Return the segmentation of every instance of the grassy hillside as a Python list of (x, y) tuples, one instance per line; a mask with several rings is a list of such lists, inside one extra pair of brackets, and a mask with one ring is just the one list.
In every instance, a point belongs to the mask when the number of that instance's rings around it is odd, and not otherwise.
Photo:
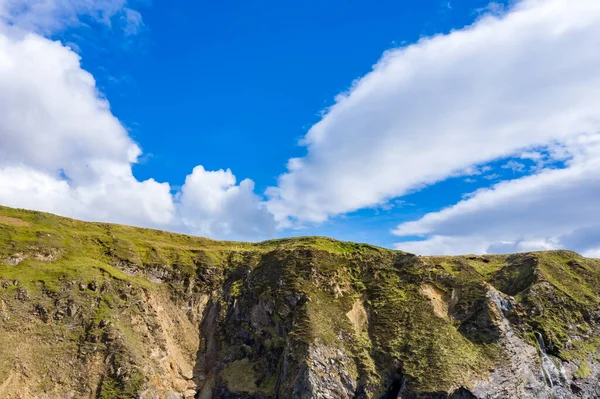
[[(74, 398), (131, 398), (176, 395), (187, 398), (217, 392), (217, 397), (293, 397), (297, 390), (315, 389), (314, 377), (338, 396), (374, 398), (396, 394), (401, 390), (427, 398), (490, 378), (490, 371), (508, 363), (502, 320), (507, 318), (522, 341), (537, 348), (535, 333), (543, 337), (550, 353), (559, 361), (573, 364), (580, 379), (590, 376), (600, 342), (599, 319), (600, 262), (565, 251), (490, 256), (421, 257), (367, 245), (315, 237), (275, 240), (255, 244), (221, 241), (112, 224), (83, 222), (43, 213), (0, 207), (0, 395), (7, 398), (70, 395)], [(495, 291), (510, 307), (500, 312), (493, 301)]]

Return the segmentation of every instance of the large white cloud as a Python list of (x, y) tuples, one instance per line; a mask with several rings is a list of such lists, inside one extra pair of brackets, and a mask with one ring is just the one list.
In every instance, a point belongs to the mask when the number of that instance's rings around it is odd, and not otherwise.
[(247, 179), (237, 185), (231, 172), (207, 172), (200, 166), (188, 177), (180, 192), (173, 193), (169, 184), (157, 182), (153, 179), (138, 181), (132, 173), (132, 166), (141, 154), (141, 149), (129, 136), (127, 131), (112, 113), (108, 102), (97, 89), (93, 76), (81, 68), (79, 56), (59, 42), (54, 42), (32, 31), (46, 31), (63, 28), (82, 14), (102, 19), (124, 12), (133, 29), (142, 20), (135, 12), (123, 10), (124, 1), (26, 1), (0, 0), (0, 204), (47, 211), (88, 220), (107, 221), (170, 229), (211, 236), (245, 238), (257, 238), (273, 232), (274, 221), (253, 191), (253, 182)]
[(413, 45), (387, 52), (370, 73), (356, 82), (349, 92), (339, 97), (320, 122), (311, 128), (304, 139), (307, 149), (307, 156), (289, 160), (287, 173), (280, 176), (277, 187), (269, 189), (269, 208), (283, 224), (291, 220), (321, 222), (332, 216), (376, 205), (492, 160), (507, 157), (521, 150), (554, 142), (559, 144), (581, 133), (592, 133), (600, 130), (600, 50), (600, 2), (593, 0), (523, 0), (502, 16), (485, 16), (471, 27), (448, 34), (424, 39)]
[(149, 180), (140, 183), (132, 176), (131, 163), (135, 162), (141, 150), (131, 139), (123, 126), (111, 113), (108, 103), (97, 91), (94, 78), (80, 67), (79, 56), (58, 42), (53, 42), (35, 34), (29, 34), (22, 38), (14, 38), (0, 34), (0, 202), (7, 205), (30, 207), (88, 219), (120, 221), (128, 223), (153, 225), (172, 222), (174, 211), (169, 185)]
[(120, 163), (135, 162), (141, 150), (129, 137), (123, 126), (111, 113), (108, 102), (98, 94), (93, 76), (81, 69), (79, 56), (58, 42), (52, 42), (33, 33), (21, 38), (0, 37), (0, 159), (2, 163), (20, 163), (47, 171), (62, 169), (77, 184), (95, 179), (109, 168), (115, 173), (128, 173), (127, 167), (119, 169)]

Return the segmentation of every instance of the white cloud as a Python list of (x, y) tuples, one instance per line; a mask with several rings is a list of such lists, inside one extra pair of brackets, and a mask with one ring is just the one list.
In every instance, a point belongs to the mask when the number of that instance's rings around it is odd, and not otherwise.
[(283, 224), (292, 220), (321, 222), (332, 216), (384, 203), (388, 200), (461, 173), (469, 168), (553, 143), (560, 144), (579, 133), (600, 131), (600, 114), (597, 106), (600, 102), (600, 52), (590, 50), (600, 48), (600, 2), (593, 0), (523, 0), (502, 16), (487, 15), (471, 27), (445, 35), (424, 39), (416, 44), (387, 52), (370, 73), (356, 82), (350, 92), (339, 97), (320, 122), (310, 129), (303, 141), (308, 151), (306, 156), (289, 160), (287, 173), (279, 177), (278, 186), (269, 190), (269, 208)]
[(112, 115), (108, 103), (97, 91), (93, 77), (80, 67), (79, 56), (58, 42), (53, 42), (35, 34), (29, 34), (23, 38), (10, 38), (0, 34), (0, 201), (4, 204), (45, 210), (87, 219), (120, 221), (129, 223), (155, 225), (170, 222), (174, 211), (168, 184), (160, 184), (151, 179), (140, 183), (132, 176), (131, 165), (142, 151), (131, 139), (122, 124)]
[(515, 173), (520, 173), (524, 171), (525, 169), (525, 165), (519, 162), (512, 160), (510, 160), (505, 164), (500, 167), (504, 169), (509, 169), (513, 171)]
[(38, 169), (21, 166), (5, 166), (0, 169), (0, 204), (22, 208), (41, 210), (88, 220), (117, 222), (152, 227), (168, 226), (172, 224), (175, 210), (167, 183), (160, 184), (151, 179), (143, 182), (136, 181), (133, 176), (125, 177), (117, 177), (109, 174), (102, 176), (100, 180), (88, 184), (76, 185), (49, 173), (44, 173)]
[(409, 241), (403, 242), (397, 245), (396, 248), (403, 251), (423, 255), (448, 255), (459, 254), (482, 253), (486, 250), (486, 245), (475, 237), (457, 237), (431, 236), (428, 240), (422, 241)]
[(500, 178), (502, 176), (498, 174), (490, 174), (492, 175), (487, 175), (483, 176), (484, 179), (489, 180), (496, 180)]
[(80, 67), (79, 56), (58, 42), (53, 42), (32, 33), (21, 39), (14, 39), (0, 35), (0, 161), (4, 164), (20, 163), (47, 171), (63, 170), (77, 184), (92, 181), (105, 172), (109, 164), (114, 173), (127, 173), (127, 169), (118, 169), (121, 162), (129, 163), (135, 161), (141, 150), (128, 136), (127, 132), (111, 112), (107, 101), (101, 97), (97, 91), (94, 78)]
[(232, 237), (255, 237), (275, 233), (275, 226), (273, 216), (268, 212), (258, 196), (254, 194), (254, 182), (248, 179), (244, 180), (236, 186), (236, 179), (230, 170), (207, 171), (201, 166), (197, 166), (191, 175), (187, 176), (185, 184), (182, 189), (180, 199), (183, 222), (201, 234), (219, 238)]
[(509, 252), (566, 248), (590, 254), (600, 246), (600, 202), (596, 201), (600, 194), (600, 134), (582, 135), (569, 143), (574, 158), (562, 169), (546, 169), (535, 175), (499, 183), (490, 189), (479, 190), (467, 199), (438, 212), (429, 213), (420, 219), (400, 224), (393, 233), (399, 236), (426, 236), (426, 240), (397, 243), (398, 248), (424, 254), (457, 253), (466, 252), (487, 253)]
[(545, 157), (540, 152), (536, 151), (525, 151), (527, 152), (523, 152), (520, 157), (522, 159), (526, 159), (534, 161), (538, 161), (543, 159)]
[(125, 8), (126, 0), (0, 0), (0, 21), (28, 32), (34, 32), (42, 34), (49, 34), (70, 26), (82, 24), (81, 17), (87, 17), (110, 26), (112, 17), (122, 14), (126, 14), (129, 9)]
[(15, 35), (14, 28), (0, 24), (0, 204), (46, 211), (88, 220), (107, 221), (162, 228), (206, 235), (257, 238), (271, 233), (275, 222), (254, 194), (252, 181), (246, 179), (237, 185), (231, 171), (208, 172), (198, 166), (188, 178), (180, 193), (172, 194), (170, 185), (150, 179), (139, 182), (132, 173), (132, 166), (141, 154), (141, 150), (111, 111), (108, 101), (98, 91), (93, 76), (81, 68), (79, 56), (59, 42), (54, 42), (34, 33), (23, 34), (23, 29), (55, 29), (56, 15), (76, 18), (80, 14), (97, 13), (98, 19), (117, 14), (120, 3), (111, 1), (98, 2), (84, 1), (67, 2), (45, 1), (8, 2), (0, 0), (0, 17), (19, 26), (20, 34)]
[(600, 248), (595, 249), (591, 250), (590, 250), (583, 253), (584, 256), (591, 258), (599, 258), (600, 260)]

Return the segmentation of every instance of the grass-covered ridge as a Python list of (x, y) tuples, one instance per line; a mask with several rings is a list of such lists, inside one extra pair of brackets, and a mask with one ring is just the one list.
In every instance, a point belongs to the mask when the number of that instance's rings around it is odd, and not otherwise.
[[(285, 397), (293, 388), (285, 384), (306, 374), (302, 367), (315, 368), (318, 378), (336, 380), (335, 369), (320, 365), (315, 353), (333, 357), (330, 364), (345, 363), (348, 377), (374, 399), (400, 380), (415, 393), (449, 392), (489, 376), (489, 370), (503, 363), (503, 351), (499, 344), (498, 316), (487, 295), (492, 286), (515, 304), (511, 320), (518, 335), (535, 346), (535, 333), (541, 334), (552, 355), (578, 365), (578, 378), (588, 377), (600, 342), (600, 298), (600, 262), (565, 250), (509, 255), (419, 257), (366, 244), (343, 242), (324, 237), (302, 237), (253, 243), (231, 242), (114, 224), (82, 222), (45, 213), (0, 207), (0, 347), (8, 347), (19, 335), (28, 334), (21, 346), (0, 356), (0, 385), (4, 376), (19, 372), (14, 365), (20, 362), (42, 375), (61, 368), (51, 363), (51, 357), (80, 359), (77, 367), (102, 378), (89, 383), (91, 391), (104, 398), (131, 398), (152, 384), (163, 387), (147, 370), (160, 374), (152, 349), (168, 350), (183, 341), (189, 357), (215, 346), (217, 361), (202, 379), (235, 393)], [(35, 389), (49, 393), (74, 376), (65, 371)], [(192, 333), (186, 337), (156, 339), (165, 330), (181, 331), (185, 325)], [(25, 361), (17, 355), (35, 343), (41, 349)], [(215, 312), (212, 328), (203, 324), (212, 305)], [(160, 324), (157, 320), (174, 315), (185, 319), (180, 326), (176, 318)], [(199, 325), (205, 336), (211, 328), (210, 337), (195, 337)]]
[[(0, 275), (18, 278), (26, 284), (39, 280), (51, 282), (61, 276), (83, 278), (108, 274), (113, 278), (128, 279), (127, 275), (112, 265), (119, 264), (148, 268), (157, 267), (170, 269), (176, 266), (182, 272), (192, 274), (197, 263), (223, 265), (230, 254), (247, 251), (264, 252), (283, 247), (291, 249), (295, 248), (310, 247), (336, 253), (349, 253), (375, 248), (369, 245), (337, 241), (324, 237), (306, 237), (272, 240), (254, 244), (241, 242), (217, 241), (210, 239), (162, 231), (107, 223), (84, 222), (41, 212), (16, 209), (0, 206), (0, 259), (4, 260)], [(10, 263), (23, 263), (29, 267), (11, 268)]]

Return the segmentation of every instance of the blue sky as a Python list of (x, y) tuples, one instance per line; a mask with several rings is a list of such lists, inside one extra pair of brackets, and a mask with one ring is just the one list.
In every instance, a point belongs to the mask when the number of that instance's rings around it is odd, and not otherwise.
[[(150, 6), (141, 8), (145, 25), (138, 36), (129, 40), (124, 47), (121, 35), (104, 33), (106, 27), (96, 25), (61, 33), (61, 39), (78, 44), (83, 67), (95, 76), (102, 91), (110, 101), (113, 112), (129, 129), (146, 154), (143, 163), (134, 166), (134, 173), (140, 179), (154, 178), (183, 186), (185, 176), (199, 163), (209, 170), (230, 169), (240, 178), (252, 178), (259, 193), (275, 184), (278, 175), (284, 172), (287, 160), (307, 152), (297, 143), (312, 125), (319, 121), (321, 112), (333, 103), (336, 95), (348, 89), (354, 80), (366, 74), (386, 50), (415, 42), (421, 37), (444, 33), (472, 24), (484, 11), (488, 1), (468, 1), (382, 1), (370, 8), (360, 1), (330, 1), (235, 3), (201, 2), (155, 2)], [(415, 217), (457, 201), (465, 187), (456, 187), (461, 181), (453, 181), (439, 189), (426, 190), (410, 197), (411, 205), (388, 211), (361, 210), (313, 228), (278, 232), (278, 236), (314, 234), (391, 246), (395, 238), (388, 232), (400, 221)], [(99, 46), (109, 48), (110, 52), (99, 50)]]
[[(599, 114), (588, 105), (597, 100), (596, 59), (586, 50), (598, 44), (593, 18), (600, 16), (592, 0), (526, 0), (508, 3), (483, 1), (382, 1), (371, 4), (357, 1), (251, 2), (130, 2), (111, 0), (97, 5), (84, 1), (43, 0), (0, 3), (0, 34), (7, 40), (1, 52), (14, 59), (14, 70), (0, 75), (0, 91), (5, 88), (6, 113), (29, 124), (6, 118), (0, 129), (0, 204), (45, 210), (88, 220), (106, 220), (222, 238), (253, 240), (294, 235), (325, 235), (424, 253), (495, 252), (568, 247), (595, 256), (600, 248), (600, 220), (590, 216), (595, 210), (592, 199), (599, 186), (594, 178)], [(556, 204), (556, 190), (572, 190), (582, 203)], [(41, 144), (35, 149), (18, 140), (24, 137)], [(55, 72), (39, 66), (56, 59)], [(547, 223), (560, 208), (556, 224)]]
[(183, 184), (186, 174), (199, 163), (210, 169), (231, 168), (239, 177), (252, 177), (259, 192), (274, 184), (279, 173), (284, 172), (287, 158), (304, 155), (305, 150), (297, 143), (317, 121), (322, 110), (332, 105), (337, 94), (348, 89), (354, 80), (366, 74), (386, 50), (417, 41), (421, 37), (443, 33), (469, 25), (480, 15), (487, 2), (474, 0), (453, 3), (434, 1), (381, 1), (371, 8), (359, 1), (318, 1), (292, 2), (267, 1), (253, 4), (246, 2), (221, 3), (213, 2), (154, 2), (151, 6), (141, 7), (145, 25), (137, 36), (124, 42), (122, 36), (98, 24), (62, 32), (57, 37), (77, 44), (84, 68), (94, 75), (101, 90), (110, 101), (113, 112), (126, 126), (147, 155), (144, 163), (135, 166), (134, 172), (141, 180), (151, 177), (177, 185)]

